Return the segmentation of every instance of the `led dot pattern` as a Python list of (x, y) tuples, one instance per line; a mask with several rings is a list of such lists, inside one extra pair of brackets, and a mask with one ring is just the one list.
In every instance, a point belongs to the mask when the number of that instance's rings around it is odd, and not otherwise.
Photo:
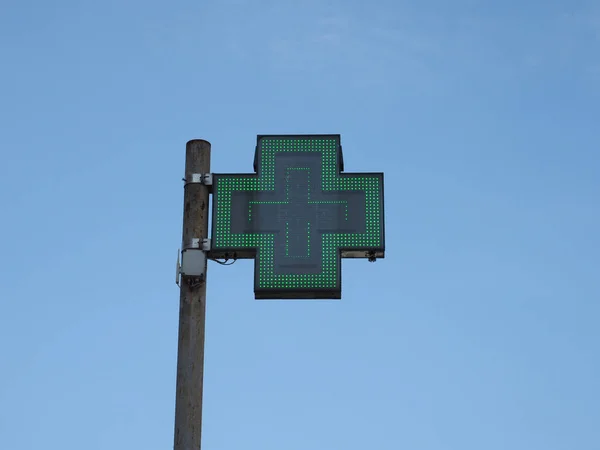
[[(341, 298), (341, 251), (364, 251), (366, 257), (369, 250), (384, 250), (383, 173), (353, 174), (341, 173), (341, 151), (339, 135), (259, 136), (256, 159), (256, 174), (215, 174), (213, 184), (213, 216), (212, 251), (238, 253), (244, 257), (255, 258), (255, 298)], [(318, 224), (319, 217), (307, 217), (300, 220), (294, 214), (295, 209), (289, 198), (294, 196), (299, 197), (308, 210), (336, 216), (334, 228), (328, 228)], [(301, 264), (305, 260), (313, 260), (319, 258), (318, 270), (307, 271), (290, 269), (283, 270), (279, 259), (285, 258)], [(290, 238), (294, 227), (301, 235), (298, 239), (306, 244), (301, 252), (291, 250)], [(259, 213), (261, 222), (268, 225), (263, 229), (255, 225), (252, 232), (233, 232), (241, 226), (251, 227)], [(236, 196), (244, 192), (253, 199), (240, 206)], [(301, 186), (293, 183), (300, 175), (307, 182)], [(274, 217), (282, 208), (287, 211), (285, 217)], [(295, 162), (299, 165), (282, 164), (283, 160)], [(312, 166), (302, 162), (313, 161)], [(360, 204), (362, 211), (355, 211)]]

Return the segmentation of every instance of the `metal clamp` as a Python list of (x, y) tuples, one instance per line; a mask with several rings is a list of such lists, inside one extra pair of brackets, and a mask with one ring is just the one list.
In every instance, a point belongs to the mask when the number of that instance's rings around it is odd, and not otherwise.
[(190, 184), (202, 184), (208, 186), (212, 186), (213, 182), (213, 174), (211, 173), (206, 173), (202, 174), (198, 173), (193, 173), (195, 174), (191, 174), (191, 179), (188, 179), (184, 178), (185, 185)]
[(183, 251), (193, 249), (198, 249), (206, 252), (211, 250), (211, 240), (208, 238), (193, 238), (186, 242), (183, 243)]

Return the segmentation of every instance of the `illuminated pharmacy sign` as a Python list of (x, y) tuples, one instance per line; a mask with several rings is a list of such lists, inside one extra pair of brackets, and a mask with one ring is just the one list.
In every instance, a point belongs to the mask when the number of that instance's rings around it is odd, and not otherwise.
[(341, 298), (341, 258), (384, 258), (383, 173), (343, 173), (343, 161), (339, 135), (261, 135), (257, 140), (253, 174), (214, 174), (213, 179), (213, 205), (211, 258), (255, 258), (255, 299), (290, 299)]

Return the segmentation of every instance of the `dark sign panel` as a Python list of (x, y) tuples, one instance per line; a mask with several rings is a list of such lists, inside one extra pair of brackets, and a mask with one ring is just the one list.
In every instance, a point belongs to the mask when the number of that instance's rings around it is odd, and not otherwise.
[(255, 258), (255, 298), (300, 299), (328, 298), (341, 299), (341, 257), (384, 257), (383, 173), (343, 173), (343, 163), (339, 135), (280, 135), (275, 136), (258, 136), (255, 160), (255, 174), (214, 174), (213, 182), (212, 256), (219, 258)]

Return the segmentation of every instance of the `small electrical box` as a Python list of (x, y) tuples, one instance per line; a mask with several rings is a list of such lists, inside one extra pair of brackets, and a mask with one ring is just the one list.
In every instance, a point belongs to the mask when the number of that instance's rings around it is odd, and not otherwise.
[(205, 275), (206, 265), (206, 253), (201, 249), (187, 249), (182, 252), (181, 268), (180, 272), (182, 276), (199, 277)]

